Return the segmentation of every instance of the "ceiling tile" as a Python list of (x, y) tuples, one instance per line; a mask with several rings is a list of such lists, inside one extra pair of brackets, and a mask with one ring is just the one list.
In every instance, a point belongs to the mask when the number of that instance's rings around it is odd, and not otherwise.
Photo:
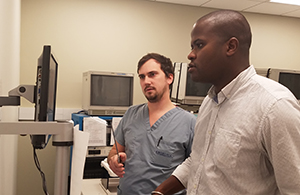
[(211, 0), (157, 0), (155, 1), (163, 2), (172, 3), (179, 4), (190, 5), (195, 6), (199, 6)]
[(267, 3), (262, 3), (256, 6), (248, 8), (243, 11), (250, 12), (262, 13), (269, 14), (282, 15), (282, 14), (297, 10), (300, 7), (296, 6), (283, 4), (275, 3), (265, 2)]
[(202, 5), (202, 7), (206, 7), (222, 9), (232, 9), (234, 10), (241, 11), (249, 7), (254, 6), (258, 4), (260, 4), (260, 2), (244, 0), (212, 0)]
[(248, 1), (261, 2), (269, 2), (269, 0), (246, 0)]
[(150, 0), (148, 1), (153, 1), (169, 3), (180, 4), (194, 6), (199, 6), (208, 8), (223, 9), (230, 9), (238, 11), (242, 11), (255, 13), (259, 13), (277, 15), (287, 16), (292, 17), (296, 17), (300, 18), (300, 6), (289, 5), (276, 3), (270, 3), (269, 0)]
[(300, 7), (298, 10), (291, 12), (283, 14), (283, 16), (296, 17), (300, 18)]

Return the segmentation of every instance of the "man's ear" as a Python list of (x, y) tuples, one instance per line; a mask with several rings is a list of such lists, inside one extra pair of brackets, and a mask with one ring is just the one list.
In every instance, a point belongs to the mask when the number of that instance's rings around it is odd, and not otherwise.
[(239, 46), (239, 42), (237, 38), (235, 37), (230, 38), (227, 42), (227, 54), (228, 56), (232, 56), (233, 54), (237, 52)]
[(170, 73), (169, 73), (167, 81), (169, 85), (171, 85), (173, 81), (174, 77), (174, 75)]

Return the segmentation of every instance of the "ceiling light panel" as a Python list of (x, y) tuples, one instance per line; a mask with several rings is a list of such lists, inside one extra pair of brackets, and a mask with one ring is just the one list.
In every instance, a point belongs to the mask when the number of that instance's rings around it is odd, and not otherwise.
[(288, 4), (292, 5), (296, 5), (300, 6), (300, 0), (270, 0), (270, 2), (277, 3)]
[(253, 7), (251, 7), (247, 9), (244, 10), (247, 12), (262, 13), (276, 15), (283, 15), (286, 13), (294, 11), (300, 8), (297, 7), (299, 6), (295, 6), (283, 4), (274, 3), (266, 2)]

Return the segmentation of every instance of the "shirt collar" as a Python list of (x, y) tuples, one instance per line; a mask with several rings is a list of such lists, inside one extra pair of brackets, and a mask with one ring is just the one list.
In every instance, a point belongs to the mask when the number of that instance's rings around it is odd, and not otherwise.
[(217, 95), (215, 92), (215, 88), (213, 85), (208, 92), (208, 96), (215, 102), (218, 104), (220, 104), (226, 100), (224, 99), (230, 99), (230, 98), (243, 84), (244, 83), (254, 75), (256, 74), (255, 70), (252, 64), (248, 68), (243, 71), (220, 91)]

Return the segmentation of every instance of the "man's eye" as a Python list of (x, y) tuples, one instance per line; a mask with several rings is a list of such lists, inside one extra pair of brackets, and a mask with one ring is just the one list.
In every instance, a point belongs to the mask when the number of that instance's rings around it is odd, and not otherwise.
[(145, 75), (139, 75), (140, 80), (141, 79), (144, 79), (145, 77)]
[(154, 77), (155, 75), (155, 73), (149, 73), (148, 77), (149, 76), (150, 77)]
[(198, 48), (202, 48), (203, 46), (203, 44), (201, 43), (197, 43), (196, 46)]
[(191, 50), (194, 50), (195, 48), (198, 49), (203, 47), (205, 45), (201, 42), (196, 42), (192, 45), (191, 46)]

